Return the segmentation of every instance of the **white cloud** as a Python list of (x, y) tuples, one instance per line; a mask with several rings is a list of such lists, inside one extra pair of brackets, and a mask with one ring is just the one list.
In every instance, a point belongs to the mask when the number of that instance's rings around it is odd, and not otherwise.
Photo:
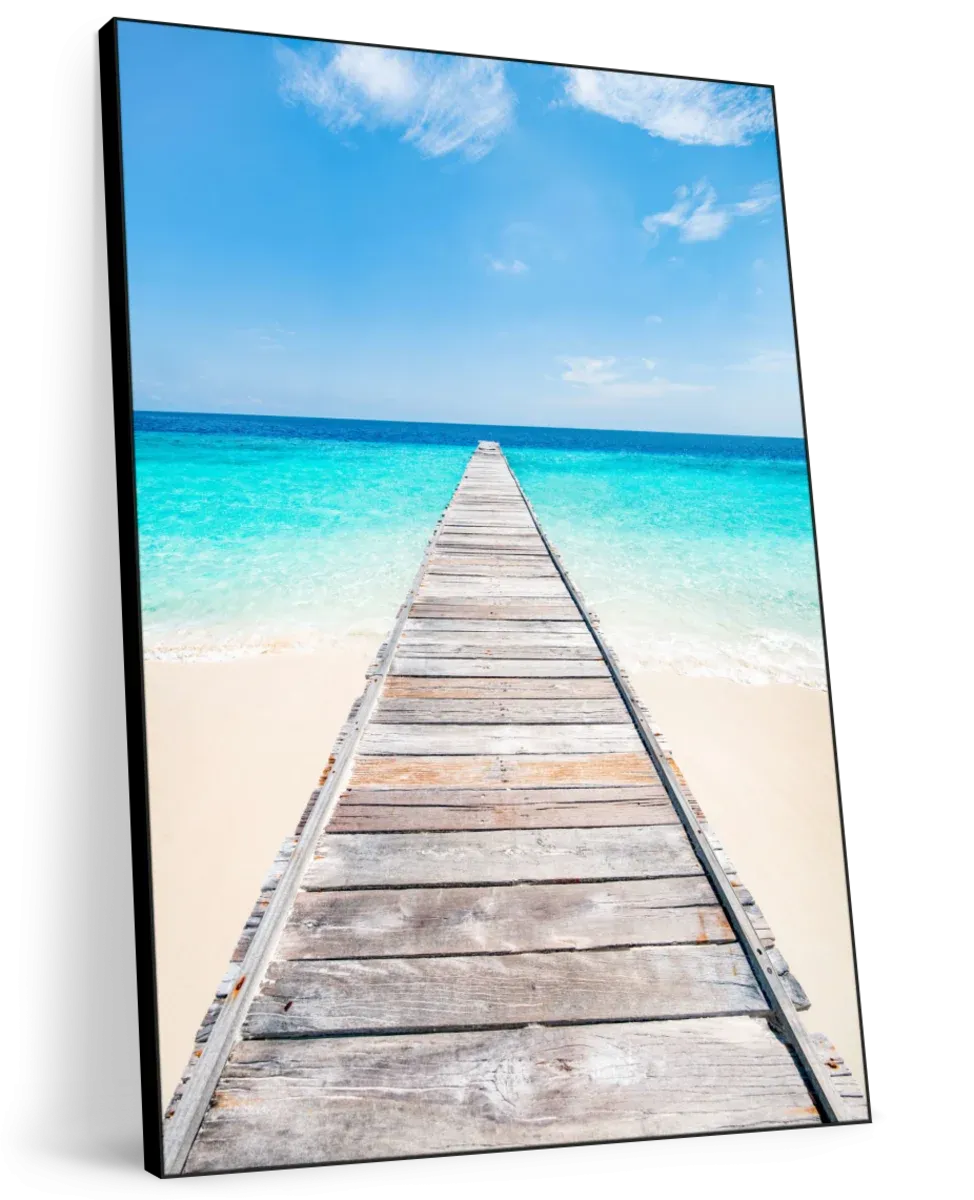
[(289, 103), (304, 103), (331, 130), (337, 132), (353, 128), (403, 127), (402, 140), (412, 142), (425, 157), (439, 157), (456, 151), (473, 161), (488, 153), (496, 140), (513, 122), (515, 99), (499, 63), (359, 46), (343, 46), (327, 61), (314, 51), (299, 53), (282, 46), (277, 51), (282, 70), (281, 93)]
[[(581, 386), (576, 390), (582, 390), (588, 398), (598, 401), (631, 401), (660, 398), (669, 394), (713, 391), (713, 386), (676, 382), (657, 376), (647, 379), (634, 378), (631, 371), (626, 371), (614, 356), (600, 358), (588, 357), (566, 357), (560, 361), (569, 368), (560, 376), (564, 381)], [(644, 359), (640, 361), (646, 370), (651, 371), (657, 366), (652, 360)]]
[(763, 373), (771, 373), (796, 369), (796, 362), (794, 353), (789, 350), (772, 350), (758, 352), (743, 362), (729, 365), (726, 369), (730, 370)]
[(529, 267), (522, 261), (518, 259), (507, 261), (492, 258), (488, 260), (491, 269), (496, 272), (511, 274), (520, 274), (529, 270)]
[(729, 145), (748, 145), (756, 135), (774, 130), (770, 89), (755, 87), (572, 68), (565, 71), (565, 93), (571, 103), (622, 122), (635, 125), (652, 135), (685, 144)]
[(653, 314), (646, 317), (645, 320), (647, 324), (661, 324), (663, 320), (661, 316)]
[(737, 203), (718, 205), (716, 192), (706, 179), (699, 179), (691, 189), (683, 184), (674, 191), (675, 201), (670, 209), (647, 216), (642, 222), (643, 228), (657, 241), (663, 228), (679, 229), (679, 240), (683, 242), (697, 242), (717, 239), (728, 229), (735, 218), (755, 216), (772, 206), (779, 198), (771, 183), (761, 183), (752, 188), (748, 199)]
[(567, 357), (561, 360), (569, 369), (562, 374), (562, 379), (569, 382), (588, 385), (593, 385), (609, 383), (617, 379), (619, 375), (611, 370), (617, 360), (613, 357), (602, 358), (580, 357)]

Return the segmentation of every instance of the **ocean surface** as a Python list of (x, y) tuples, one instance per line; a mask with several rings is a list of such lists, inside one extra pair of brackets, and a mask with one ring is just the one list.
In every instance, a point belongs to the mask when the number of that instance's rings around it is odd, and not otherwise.
[(144, 651), (149, 658), (211, 659), (318, 646), (340, 637), (385, 635), (414, 576), (427, 540), (479, 439), (499, 441), (549, 536), (627, 667), (667, 667), (691, 675), (721, 676), (748, 683), (788, 682), (824, 687), (824, 661), (804, 442), (794, 439), (137, 412), (135, 424)]

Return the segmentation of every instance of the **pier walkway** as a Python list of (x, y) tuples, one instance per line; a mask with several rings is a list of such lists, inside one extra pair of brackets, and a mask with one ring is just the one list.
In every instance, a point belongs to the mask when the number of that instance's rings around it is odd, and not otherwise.
[(481, 442), (432, 538), (413, 587), (299, 827), (271, 871), (163, 1124), (167, 1174), (866, 1120), (863, 1095), (826, 1039), (806, 1033), (797, 1012), (807, 1005), (762, 916), (719, 845), (541, 528), (497, 444)]

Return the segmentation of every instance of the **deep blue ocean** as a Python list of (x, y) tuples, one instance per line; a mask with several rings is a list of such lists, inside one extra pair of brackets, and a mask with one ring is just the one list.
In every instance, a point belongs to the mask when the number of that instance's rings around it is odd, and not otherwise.
[(577, 585), (601, 617), (603, 630), (628, 665), (670, 668), (757, 683), (777, 681), (824, 687), (823, 653), (804, 441), (796, 439), (247, 416), (136, 412), (135, 420), (140, 551), (145, 648), (150, 657), (215, 658), (319, 645), (336, 637), (384, 635), (412, 579), (426, 542), (479, 439), (498, 441)]

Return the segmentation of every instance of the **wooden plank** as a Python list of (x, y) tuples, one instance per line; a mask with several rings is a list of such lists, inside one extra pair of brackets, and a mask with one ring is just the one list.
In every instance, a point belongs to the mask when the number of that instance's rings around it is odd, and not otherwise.
[(537, 884), (487, 888), (431, 888), (345, 892), (299, 892), (276, 952), (280, 959), (341, 959), (382, 956), (455, 955), (658, 945), (725, 943), (735, 938), (708, 882), (701, 876), (652, 880), (552, 885)]
[(553, 635), (547, 635), (549, 640), (543, 642), (523, 636), (516, 638), (500, 636), (491, 645), (491, 635), (485, 633), (480, 641), (469, 640), (465, 634), (426, 634), (400, 640), (399, 651), (403, 657), (418, 658), (560, 660), (577, 660), (601, 661), (602, 656), (589, 638), (567, 636), (560, 641)]
[(536, 788), (408, 788), (400, 789), (351, 787), (342, 794), (340, 802), (360, 806), (413, 806), (436, 807), (528, 806), (536, 804), (593, 805), (612, 805), (623, 802), (670, 803), (664, 786), (658, 780), (654, 783), (638, 785)]
[[(667, 797), (663, 800), (604, 803), (541, 801), (535, 804), (486, 804), (464, 807), (446, 806), (358, 805), (343, 801), (337, 808), (328, 828), (334, 832), (362, 833), (510, 829), (587, 828), (633, 826), (677, 823), (678, 819)], [(584, 794), (598, 789), (577, 789)], [(386, 790), (378, 789), (378, 794), (385, 795)]]
[(623, 724), (631, 727), (631, 720), (619, 697), (600, 699), (486, 699), (404, 699), (383, 697), (373, 719), (374, 724), (545, 724)]
[(393, 676), (387, 678), (383, 694), (385, 698), (493, 699), (545, 699), (618, 698), (618, 691), (611, 679), (561, 679), (466, 677), (421, 677)]
[(571, 658), (558, 659), (474, 658), (410, 657), (408, 646), (394, 658), (390, 674), (401, 676), (450, 676), (471, 677), (484, 676), (512, 678), (517, 677), (566, 678), (606, 677), (610, 673), (603, 660)]
[(815, 1124), (820, 1121), (787, 1049), (763, 1022), (749, 1016), (581, 1027), (539, 1027), (429, 1035), (241, 1042), (234, 1051), (188, 1163), (197, 1172), (344, 1161)]
[(573, 623), (561, 621), (537, 620), (481, 620), (465, 618), (455, 619), (428, 619), (410, 615), (404, 626), (404, 634), (414, 635), (420, 633), (454, 633), (473, 632), (494, 634), (500, 636), (509, 635), (513, 637), (540, 634), (554, 634), (571, 640), (584, 639), (591, 640), (591, 635), (582, 622)]
[(476, 577), (426, 574), (419, 590), (419, 597), (425, 599), (458, 597), (471, 600), (481, 600), (485, 598), (506, 597), (514, 599), (533, 598), (568, 598), (563, 583), (557, 576), (552, 578), (534, 577)]
[(528, 725), (486, 725), (474, 724), (452, 725), (414, 724), (377, 725), (370, 723), (360, 739), (360, 753), (370, 755), (521, 755), (638, 752), (642, 745), (632, 724)]
[[(560, 629), (556, 623), (550, 623), (552, 628), (545, 630), (507, 629), (505, 623), (494, 622), (492, 626), (485, 629), (456, 631), (446, 628), (428, 628), (416, 630), (409, 621), (400, 638), (400, 646), (404, 651), (406, 647), (426, 644), (438, 646), (464, 645), (478, 647), (482, 649), (495, 649), (509, 646), (516, 647), (562, 649), (574, 648), (597, 649), (591, 636), (585, 628), (573, 628), (570, 623), (564, 623)], [(531, 625), (526, 622), (517, 625)], [(431, 622), (423, 622), (428, 627)]]
[(453, 576), (469, 576), (497, 578), (506, 577), (520, 577), (557, 578), (557, 573), (547, 560), (537, 559), (533, 561), (514, 561), (505, 564), (490, 562), (464, 555), (462, 560), (440, 558), (429, 566), (427, 577), (445, 574)]
[(404, 756), (394, 757), (359, 755), (354, 764), (351, 781), (352, 786), (373, 787), (478, 787), (492, 785), (514, 787), (578, 786), (653, 783), (658, 782), (658, 776), (645, 752), (626, 753), (563, 755), (538, 755)]
[(529, 620), (538, 619), (549, 620), (582, 621), (581, 615), (571, 601), (550, 599), (546, 600), (522, 601), (496, 598), (488, 602), (465, 602), (461, 600), (430, 600), (418, 599), (413, 603), (410, 615), (414, 617), (460, 619), (464, 618)]
[(324, 833), (302, 884), (308, 890), (366, 887), (399, 887), (453, 884), (480, 885), (526, 882), (573, 882), (628, 878), (652, 878), (703, 873), (681, 825), (660, 825), (641, 828), (566, 829), (443, 833), (352, 834)]
[(767, 1013), (767, 1004), (738, 944), (702, 944), (504, 955), (311, 961), (300, 960), (272, 963), (259, 994), (254, 998), (242, 1030), (243, 1038), (303, 1037), (320, 1035), (494, 1027), (540, 1023), (592, 1023), (604, 1021)]

